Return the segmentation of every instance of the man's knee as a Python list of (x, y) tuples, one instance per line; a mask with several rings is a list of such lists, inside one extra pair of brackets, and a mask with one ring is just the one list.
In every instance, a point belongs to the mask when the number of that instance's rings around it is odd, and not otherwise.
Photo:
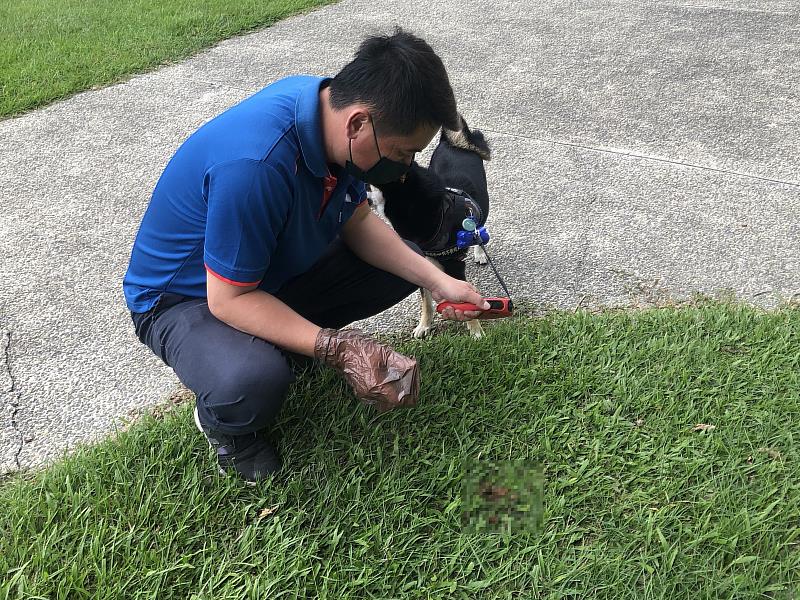
[(198, 399), (211, 418), (210, 426), (224, 433), (233, 435), (250, 433), (264, 428), (273, 422), (285, 400), (290, 386), (295, 379), (294, 373), (284, 357), (275, 350), (275, 355), (264, 361), (254, 360), (246, 360), (231, 362), (220, 374), (213, 388)]

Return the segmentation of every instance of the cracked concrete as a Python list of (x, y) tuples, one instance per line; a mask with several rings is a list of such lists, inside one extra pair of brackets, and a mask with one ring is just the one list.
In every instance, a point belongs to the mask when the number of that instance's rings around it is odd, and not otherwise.
[[(156, 403), (177, 388), (176, 376), (135, 339), (122, 299), (121, 284), (133, 238), (155, 181), (175, 149), (199, 125), (275, 79), (294, 73), (332, 74), (349, 59), (362, 35), (401, 24), (425, 37), (444, 58), (462, 111), (472, 126), (486, 131), (495, 153), (486, 170), (492, 199), (490, 252), (516, 300), (539, 309), (629, 305), (724, 293), (768, 308), (800, 296), (800, 42), (800, 11), (795, 0), (710, 0), (699, 5), (663, 0), (544, 1), (532, 12), (528, 0), (479, 1), (345, 0), (252, 34), (227, 40), (191, 59), (112, 87), (90, 91), (24, 116), (0, 122), (0, 314), (2, 340), (0, 455), (3, 469), (44, 465), (65, 451), (113, 432), (125, 414)], [(371, 331), (411, 331), (417, 318), (417, 300), (413, 297), (373, 319), (357, 324)], [(500, 291), (489, 269), (469, 266), (469, 275), (487, 294)]]
[(0, 368), (0, 404), (3, 408), (4, 421), (0, 430), (0, 451), (0, 475), (6, 474), (20, 469), (19, 457), (25, 442), (25, 437), (20, 429), (17, 418), (20, 408), (20, 395), (17, 389), (11, 365), (11, 354), (12, 336), (11, 332), (0, 329), (0, 356), (2, 356), (2, 368)]

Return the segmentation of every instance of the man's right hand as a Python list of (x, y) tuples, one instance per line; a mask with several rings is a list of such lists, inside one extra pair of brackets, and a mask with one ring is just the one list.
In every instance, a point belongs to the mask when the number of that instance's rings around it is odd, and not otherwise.
[[(472, 304), (486, 311), (490, 306), (480, 294), (475, 287), (468, 282), (456, 279), (442, 272), (435, 285), (431, 289), (432, 296), (435, 302), (448, 301), (455, 303), (468, 303)], [(442, 313), (443, 318), (452, 320), (465, 321), (478, 318), (482, 311), (465, 311), (457, 310), (448, 306)]]
[(416, 404), (419, 392), (419, 369), (416, 359), (404, 356), (360, 331), (350, 330), (321, 329), (316, 339), (314, 355), (317, 359), (339, 371), (345, 378), (358, 398), (368, 404), (374, 404), (381, 413), (400, 406), (411, 406)]

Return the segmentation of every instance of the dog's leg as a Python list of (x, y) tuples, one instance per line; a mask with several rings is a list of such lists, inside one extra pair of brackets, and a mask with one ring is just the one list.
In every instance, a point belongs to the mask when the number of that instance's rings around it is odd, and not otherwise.
[(431, 293), (426, 289), (420, 287), (420, 321), (413, 333), (415, 338), (422, 338), (428, 335), (431, 331), (435, 312), (433, 299)]
[[(435, 312), (435, 308), (433, 298), (429, 290), (420, 287), (420, 320), (418, 325), (413, 332), (414, 338), (423, 338), (431, 331)], [(445, 270), (439, 261), (429, 257), (428, 256), (428, 260), (441, 270)]]
[(482, 247), (476, 244), (473, 248), (473, 254), (474, 262), (481, 265), (487, 265), (488, 261), (486, 254)]
[[(467, 328), (470, 334), (476, 339), (480, 339), (483, 335), (483, 329), (481, 324), (479, 320), (474, 319), (466, 322)], [(482, 249), (478, 246), (474, 246), (474, 256), (477, 263), (478, 259), (478, 252), (480, 249), (480, 256), (486, 257)], [(460, 272), (465, 276), (464, 269)]]
[(472, 336), (476, 339), (480, 339), (483, 335), (483, 330), (480, 321), (476, 319), (467, 321), (467, 326), (468, 330)]

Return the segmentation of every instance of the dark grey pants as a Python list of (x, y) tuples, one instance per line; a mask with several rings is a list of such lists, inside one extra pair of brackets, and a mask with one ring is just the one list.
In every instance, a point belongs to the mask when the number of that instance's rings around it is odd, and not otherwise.
[[(196, 394), (200, 419), (205, 426), (230, 435), (246, 434), (262, 429), (274, 421), (296, 376), (296, 371), (311, 362), (281, 349), (268, 342), (235, 329), (216, 319), (210, 312), (205, 298), (189, 298), (173, 294), (163, 294), (156, 306), (146, 313), (131, 313), (137, 337), (177, 374), (182, 383)], [(302, 316), (321, 327), (340, 328), (354, 321), (372, 316), (392, 306), (415, 291), (417, 286), (362, 261), (337, 239), (310, 270), (287, 283), (275, 295)], [(418, 247), (406, 242), (418, 252)]]

